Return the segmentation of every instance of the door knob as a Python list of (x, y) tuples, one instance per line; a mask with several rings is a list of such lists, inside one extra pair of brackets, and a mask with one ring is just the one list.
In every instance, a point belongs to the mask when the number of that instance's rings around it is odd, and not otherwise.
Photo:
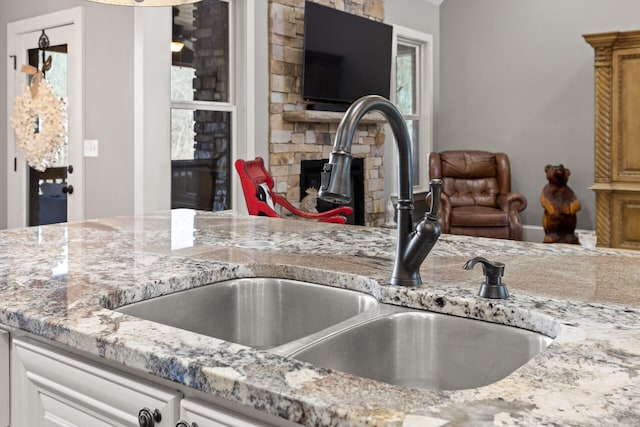
[(72, 185), (69, 185), (62, 188), (62, 192), (66, 194), (73, 194), (74, 189)]
[(70, 165), (67, 167), (68, 173), (72, 174), (70, 173), (73, 173), (74, 169), (72, 165)]

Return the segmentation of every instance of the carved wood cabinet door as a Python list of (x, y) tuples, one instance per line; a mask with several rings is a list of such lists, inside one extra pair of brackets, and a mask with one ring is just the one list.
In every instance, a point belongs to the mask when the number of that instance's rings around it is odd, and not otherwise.
[(591, 188), (596, 192), (596, 230), (598, 246), (640, 250), (640, 31), (628, 31), (584, 35), (585, 40), (595, 48), (595, 183)]

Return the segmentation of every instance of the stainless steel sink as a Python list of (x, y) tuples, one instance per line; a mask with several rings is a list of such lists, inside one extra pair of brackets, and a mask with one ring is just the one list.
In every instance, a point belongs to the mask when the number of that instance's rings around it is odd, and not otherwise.
[(251, 347), (265, 349), (280, 345), (317, 332), (365, 311), (377, 305), (376, 299), (369, 295), (354, 291), (292, 280), (268, 278), (244, 278), (212, 284), (127, 305), (115, 310), (130, 315)]
[(291, 357), (317, 365), (392, 384), (409, 387), (434, 390), (451, 390), (475, 388), (490, 384), (505, 377), (526, 363), (550, 344), (552, 339), (538, 333), (498, 324), (423, 311), (418, 311), (379, 304), (377, 317), (369, 313), (370, 319), (343, 329), (329, 336), (320, 337), (300, 350), (289, 353)]
[(127, 305), (115, 310), (133, 316), (260, 349), (320, 366), (396, 385), (433, 390), (451, 390), (481, 387), (502, 379), (526, 363), (550, 344), (553, 339), (537, 333), (508, 326), (379, 303), (372, 296), (354, 291), (292, 280), (265, 278), (245, 278), (212, 284)]

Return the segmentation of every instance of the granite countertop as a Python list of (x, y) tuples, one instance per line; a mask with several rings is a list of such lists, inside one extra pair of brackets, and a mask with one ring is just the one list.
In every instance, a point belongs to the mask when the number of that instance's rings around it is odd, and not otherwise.
[[(216, 396), (309, 426), (494, 425), (566, 425), (585, 426), (640, 425), (640, 252), (590, 249), (575, 245), (549, 245), (443, 235), (422, 267), (423, 287), (413, 289), (385, 286), (394, 260), (395, 230), (255, 217), (234, 217), (210, 213), (180, 210), (141, 217), (123, 217), (0, 231), (0, 323)], [(454, 391), (426, 391), (393, 386), (321, 368), (254, 349), (127, 316), (109, 309), (129, 303), (225, 279), (254, 276), (291, 278), (364, 291), (385, 302), (513, 325), (557, 336), (553, 344), (507, 378), (482, 388)], [(466, 260), (477, 255), (506, 263), (505, 280), (513, 297), (503, 303), (475, 297), (482, 278), (480, 272), (461, 269)], [(256, 240), (273, 242), (272, 246), (254, 248)]]

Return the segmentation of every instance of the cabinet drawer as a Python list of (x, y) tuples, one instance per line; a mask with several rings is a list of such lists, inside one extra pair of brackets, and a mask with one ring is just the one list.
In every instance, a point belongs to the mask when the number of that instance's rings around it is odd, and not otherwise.
[(181, 419), (191, 424), (195, 422), (198, 427), (254, 427), (268, 425), (265, 423), (258, 423), (226, 409), (193, 399), (184, 399), (181, 403), (181, 412), (180, 410)]
[(163, 419), (156, 423), (156, 427), (173, 427), (177, 418), (181, 394), (176, 391), (163, 388), (97, 364), (29, 340), (14, 339), (12, 346), (11, 390), (12, 396), (12, 427), (69, 426), (86, 427), (90, 425), (138, 427), (138, 413), (142, 408), (159, 409)]

